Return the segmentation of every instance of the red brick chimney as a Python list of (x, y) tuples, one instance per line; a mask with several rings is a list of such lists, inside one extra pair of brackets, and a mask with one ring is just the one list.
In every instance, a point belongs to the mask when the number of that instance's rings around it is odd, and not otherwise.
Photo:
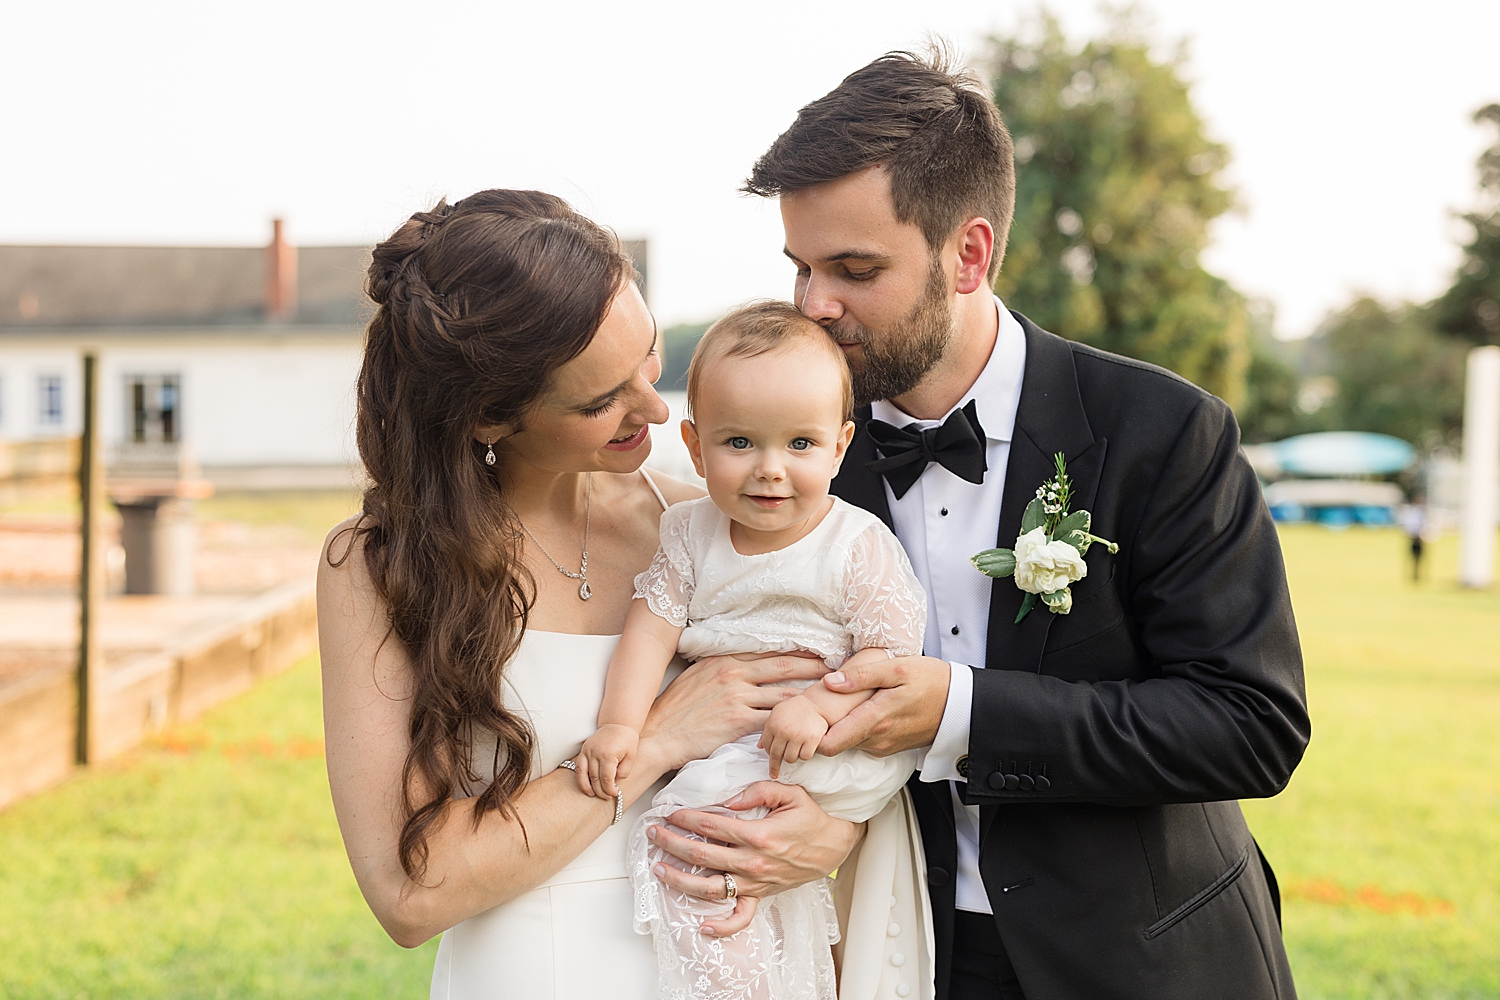
[(287, 322), (295, 316), (297, 301), (297, 248), (284, 239), (283, 219), (277, 218), (273, 222), (272, 240), (266, 251), (265, 284), (265, 315), (268, 322)]

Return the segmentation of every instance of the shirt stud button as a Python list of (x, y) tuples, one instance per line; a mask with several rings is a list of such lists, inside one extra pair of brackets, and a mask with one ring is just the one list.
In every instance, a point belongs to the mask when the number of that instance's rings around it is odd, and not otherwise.
[(951, 627), (951, 634), (956, 636), (960, 634), (960, 628), (957, 624)]
[(949, 512), (948, 508), (944, 507), (940, 509), (940, 516), (948, 516)]

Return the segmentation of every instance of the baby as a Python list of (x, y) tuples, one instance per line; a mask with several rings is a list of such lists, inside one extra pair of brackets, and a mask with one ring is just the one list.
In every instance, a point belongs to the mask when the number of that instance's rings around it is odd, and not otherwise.
[[(684, 438), (710, 496), (670, 507), (661, 517), (661, 545), (649, 569), (637, 577), (635, 598), (609, 668), (597, 732), (585, 742), (578, 760), (579, 785), (592, 794), (612, 797), (631, 765), (639, 732), (674, 654), (693, 660), (710, 655), (809, 651), (835, 669), (853, 654), (881, 657), (920, 653), (926, 621), (925, 597), (897, 540), (875, 516), (828, 494), (854, 431), (849, 373), (840, 350), (821, 328), (787, 303), (765, 303), (742, 308), (719, 321), (703, 336), (690, 365)], [(678, 863), (648, 842), (645, 831), (680, 808), (713, 809), (754, 782), (771, 778), (802, 785), (829, 814), (860, 823), (882, 812), (916, 766), (915, 750), (880, 759), (855, 749), (831, 758), (814, 755), (825, 732), (871, 694), (838, 694), (816, 682), (772, 708), (762, 734), (752, 734), (682, 768), (632, 830), (629, 849), (637, 931), (654, 936), (663, 997), (835, 998), (831, 945), (839, 938), (826, 879), (762, 900), (748, 929), (721, 941), (701, 934), (703, 919), (727, 915), (734, 902), (704, 902), (673, 891), (651, 873), (657, 863)], [(879, 885), (879, 913), (898, 903), (898, 853), (912, 854), (906, 822), (895, 835), (881, 838), (884, 860), (860, 859), (861, 884)], [(879, 963), (887, 924), (883, 920), (865, 950)], [(921, 911), (921, 890), (905, 893), (906, 909)], [(764, 809), (734, 814), (757, 819)], [(903, 855), (901, 873), (915, 863)]]

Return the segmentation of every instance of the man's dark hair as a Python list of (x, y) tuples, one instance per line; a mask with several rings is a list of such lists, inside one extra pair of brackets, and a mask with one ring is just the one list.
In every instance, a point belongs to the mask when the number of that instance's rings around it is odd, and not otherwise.
[(987, 219), (995, 230), (995, 248), (988, 275), (993, 279), (1003, 256), (1014, 207), (1015, 177), (1011, 139), (999, 112), (973, 73), (953, 67), (951, 57), (939, 47), (925, 57), (903, 51), (889, 52), (848, 76), (832, 92), (802, 108), (796, 119), (756, 163), (742, 191), (769, 198), (817, 185), (881, 163), (888, 174), (897, 219), (918, 224), (931, 248), (939, 249), (961, 222), (978, 215)]

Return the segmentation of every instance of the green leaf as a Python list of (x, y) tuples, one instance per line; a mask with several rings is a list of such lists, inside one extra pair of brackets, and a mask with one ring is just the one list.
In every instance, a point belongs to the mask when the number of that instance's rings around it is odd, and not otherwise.
[(995, 548), (978, 553), (970, 558), (971, 564), (978, 570), (988, 576), (996, 578), (1001, 578), (1011, 576), (1015, 569), (1016, 561), (1013, 549)]
[(1025, 597), (1016, 617), (1014, 623), (1019, 624), (1029, 613), (1034, 607), (1037, 601), (1037, 595), (1033, 593), (1028, 592)]
[(1024, 512), (1021, 527), (1021, 533), (1024, 534), (1043, 526), (1047, 520), (1042, 500), (1035, 497), (1027, 506)]
[(1081, 556), (1086, 555), (1094, 537), (1085, 531), (1073, 530), (1064, 535), (1059, 539), (1076, 548)]
[(1071, 532), (1075, 531), (1088, 532), (1090, 525), (1090, 513), (1084, 509), (1069, 514), (1060, 520), (1051, 534), (1050, 540), (1064, 540), (1074, 544), (1067, 536)]
[(1041, 595), (1042, 600), (1054, 613), (1067, 614), (1071, 610), (1072, 600), (1070, 588), (1065, 587), (1057, 591)]

